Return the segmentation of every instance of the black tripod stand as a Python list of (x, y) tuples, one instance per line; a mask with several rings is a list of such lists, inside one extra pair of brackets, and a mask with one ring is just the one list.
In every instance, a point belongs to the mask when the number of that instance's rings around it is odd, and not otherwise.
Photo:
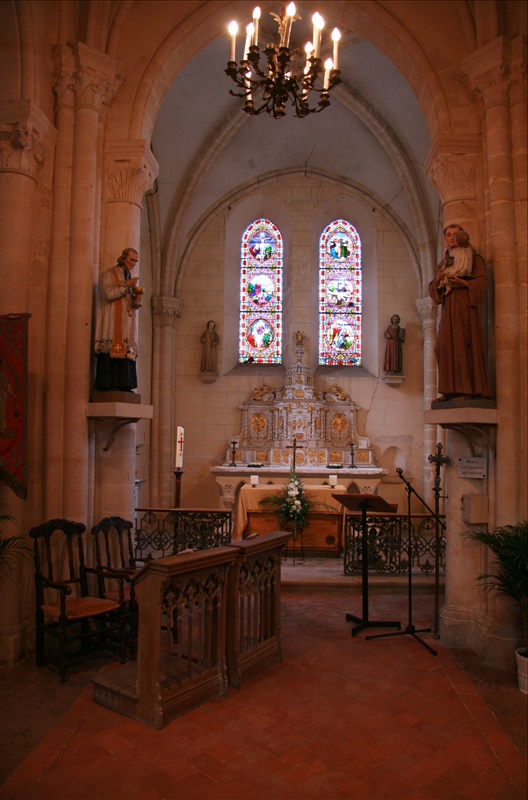
[(423, 632), (430, 632), (431, 628), (417, 630), (413, 624), (412, 613), (412, 560), (411, 511), (411, 495), (413, 492), (435, 519), (444, 527), (446, 526), (440, 521), (438, 517), (429, 507), (412, 486), (411, 483), (404, 478), (402, 469), (396, 469), (397, 473), (406, 485), (407, 499), (408, 541), (408, 623), (405, 630), (392, 633), (373, 635), (364, 637), (368, 640), (395, 636), (410, 635), (418, 641), (435, 656), (438, 653), (416, 634)]

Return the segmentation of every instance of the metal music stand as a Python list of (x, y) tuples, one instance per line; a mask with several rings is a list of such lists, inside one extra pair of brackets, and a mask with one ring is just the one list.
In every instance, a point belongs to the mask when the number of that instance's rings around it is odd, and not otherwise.
[(416, 629), (413, 623), (412, 592), (412, 559), (413, 555), (412, 538), (411, 505), (411, 493), (414, 493), (427, 509), (445, 529), (445, 525), (440, 521), (438, 517), (429, 507), (403, 475), (403, 470), (399, 468), (396, 471), (406, 485), (407, 497), (408, 542), (408, 623), (404, 631), (382, 634), (365, 637), (368, 639), (387, 638), (388, 637), (410, 635), (426, 648), (432, 655), (436, 656), (438, 652), (416, 634), (423, 632), (431, 632), (431, 628)]
[(339, 495), (335, 494), (331, 496), (350, 511), (362, 511), (362, 618), (357, 617), (351, 614), (346, 614), (346, 620), (356, 623), (356, 627), (352, 628), (352, 637), (368, 627), (379, 628), (394, 628), (401, 629), (401, 623), (394, 621), (373, 621), (369, 619), (368, 558), (368, 535), (367, 512), (371, 511), (396, 513), (397, 505), (390, 504), (381, 497), (367, 494), (347, 495)]

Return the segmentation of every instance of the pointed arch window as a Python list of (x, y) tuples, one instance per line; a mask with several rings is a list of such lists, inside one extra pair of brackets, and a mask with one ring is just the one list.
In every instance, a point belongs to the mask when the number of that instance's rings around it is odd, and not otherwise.
[(239, 363), (282, 364), (282, 294), (283, 272), (283, 240), (279, 229), (270, 220), (262, 218), (253, 221), (244, 231), (241, 242), (240, 296), (239, 339)]
[(319, 365), (357, 366), (361, 365), (361, 328), (362, 294), (361, 241), (357, 231), (347, 220), (338, 219), (325, 226), (319, 241)]

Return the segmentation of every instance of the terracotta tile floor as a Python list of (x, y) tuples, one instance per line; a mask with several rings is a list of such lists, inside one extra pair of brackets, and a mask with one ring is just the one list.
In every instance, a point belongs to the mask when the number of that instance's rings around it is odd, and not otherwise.
[[(71, 800), (166, 799), (272, 800), (321, 798), (422, 799), (522, 800), (527, 797), (526, 726), (526, 697), (516, 687), (515, 676), (484, 669), (472, 655), (447, 650), (428, 632), (419, 636), (439, 652), (435, 657), (411, 635), (366, 641), (364, 633), (352, 638), (345, 613), (361, 616), (361, 594), (356, 590), (322, 581), (317, 591), (288, 576), (292, 569), (284, 569), (283, 618), (284, 659), (238, 689), (183, 716), (157, 731), (93, 703), (90, 677), (100, 669), (115, 668), (101, 659), (75, 671), (65, 685), (49, 670), (36, 670), (30, 661), (1, 672), (2, 758), (0, 798)], [(370, 591), (370, 619), (399, 619), (405, 627), (408, 621), (407, 594), (400, 587), (392, 594)], [(413, 597), (413, 621), (417, 629), (432, 626), (433, 596), (419, 593)]]

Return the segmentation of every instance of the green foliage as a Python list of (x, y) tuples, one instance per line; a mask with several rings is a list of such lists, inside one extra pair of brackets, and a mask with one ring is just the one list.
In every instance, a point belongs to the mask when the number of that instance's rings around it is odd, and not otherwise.
[[(31, 549), (26, 543), (22, 537), (18, 536), (0, 537), (0, 573), (6, 569), (12, 572), (12, 564), (18, 557), (23, 556), (25, 552), (29, 552)], [(0, 515), (0, 525), (14, 520), (12, 516), (8, 514)]]
[(305, 493), (302, 481), (298, 477), (292, 465), (290, 473), (290, 479), (279, 495), (270, 495), (261, 499), (260, 505), (271, 508), (275, 511), (279, 525), (283, 529), (293, 531), (294, 537), (309, 525), (309, 516), (318, 504)]
[(496, 562), (488, 572), (478, 576), (478, 580), (482, 582), (485, 589), (511, 598), (519, 605), (524, 616), (528, 613), (528, 520), (520, 523), (501, 527), (493, 531), (473, 531), (466, 534), (471, 540), (487, 546), (494, 554)]

